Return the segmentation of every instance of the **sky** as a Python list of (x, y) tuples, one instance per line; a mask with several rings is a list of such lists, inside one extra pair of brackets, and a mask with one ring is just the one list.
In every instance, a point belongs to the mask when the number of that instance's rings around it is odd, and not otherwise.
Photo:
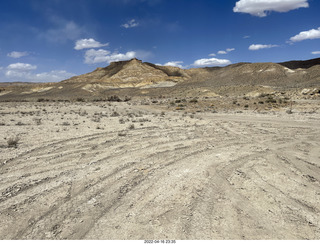
[(320, 0), (315, 0), (0, 0), (0, 82), (22, 81), (27, 82), (55, 82), (92, 71), (98, 67), (104, 67), (115, 61), (128, 60), (135, 57), (144, 61), (162, 65), (169, 65), (184, 68), (223, 66), (240, 62), (280, 62), (292, 60), (305, 60), (320, 57)]

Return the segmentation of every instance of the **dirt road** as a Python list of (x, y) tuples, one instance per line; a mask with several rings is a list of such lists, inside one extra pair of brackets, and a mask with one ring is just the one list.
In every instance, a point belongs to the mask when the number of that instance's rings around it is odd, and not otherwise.
[[(245, 114), (204, 114), (189, 115), (177, 112), (167, 112), (140, 110), (140, 117), (127, 115), (129, 110), (137, 115), (139, 110), (126, 105), (104, 108), (92, 106), (69, 105), (59, 112), (53, 107), (46, 107), (46, 117), (42, 114), (42, 125), (32, 125), (32, 116), (25, 119), (26, 125), (16, 126), (8, 120), (18, 115), (12, 111), (34, 111), (36, 107), (13, 108), (9, 106), (2, 111), (8, 111), (6, 125), (0, 127), (1, 133), (19, 132), (22, 138), (17, 148), (1, 147), (0, 186), (0, 239), (216, 239), (320, 239), (320, 131), (319, 114), (301, 116), (284, 114), (256, 114), (252, 112)], [(95, 123), (87, 118), (103, 111), (111, 115), (116, 109), (126, 122), (122, 124), (118, 117), (107, 116)], [(61, 124), (62, 113), (72, 121), (84, 121), (80, 124), (67, 126)], [(89, 111), (85, 118), (69, 111), (78, 111), (80, 107)], [(38, 108), (41, 114), (44, 109)]]

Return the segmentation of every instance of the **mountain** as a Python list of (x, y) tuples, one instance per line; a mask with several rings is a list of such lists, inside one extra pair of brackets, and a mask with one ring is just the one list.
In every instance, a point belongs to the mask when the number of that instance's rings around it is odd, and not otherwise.
[(150, 85), (154, 85), (158, 83), (165, 82), (173, 82), (177, 83), (190, 78), (190, 77), (186, 72), (181, 69), (174, 67), (159, 66), (149, 63), (144, 63), (140, 60), (135, 58), (128, 61), (113, 62), (108, 66), (104, 68), (98, 68), (92, 72), (78, 76), (73, 77), (67, 80), (62, 81), (62, 83), (76, 83), (83, 82), (88, 84), (97, 83), (101, 83), (107, 86), (116, 88), (127, 87), (141, 87)]

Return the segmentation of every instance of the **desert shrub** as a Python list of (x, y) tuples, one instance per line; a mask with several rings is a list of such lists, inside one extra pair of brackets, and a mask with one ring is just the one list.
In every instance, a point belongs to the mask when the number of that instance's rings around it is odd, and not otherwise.
[(34, 118), (33, 120), (35, 121), (36, 125), (41, 125), (42, 122), (40, 121), (43, 119), (39, 118)]
[(275, 99), (271, 96), (269, 96), (266, 101), (268, 103), (277, 103), (276, 99)]
[(115, 111), (109, 116), (113, 117), (117, 117), (121, 115), (116, 111)]
[(115, 95), (108, 97), (107, 101), (114, 102), (121, 102), (122, 101), (119, 96)]
[(10, 148), (12, 147), (17, 148), (18, 143), (20, 140), (21, 139), (17, 136), (13, 137), (10, 137), (7, 141), (8, 147)]
[(16, 123), (17, 126), (22, 126), (27, 124), (23, 124), (25, 123), (19, 121), (19, 122)]
[(193, 103), (197, 103), (199, 101), (195, 98), (192, 99), (188, 102)]
[(122, 137), (127, 135), (126, 132), (118, 132), (118, 136), (122, 136)]
[(291, 109), (287, 109), (289, 110), (286, 110), (287, 115), (288, 114), (292, 114), (293, 113)]
[(135, 129), (135, 128), (134, 124), (132, 124), (127, 128), (131, 130)]
[(79, 97), (75, 99), (77, 100), (75, 101), (80, 102), (85, 102), (85, 100), (86, 99)]
[(38, 97), (37, 102), (43, 102), (50, 101), (48, 99), (40, 98), (39, 99)]
[(96, 123), (100, 122), (101, 118), (100, 120), (100, 117), (96, 117), (92, 118), (93, 123), (94, 122), (98, 122)]
[(120, 118), (119, 121), (120, 124), (125, 124), (125, 120), (122, 118)]
[(63, 122), (62, 125), (65, 126), (70, 126), (70, 123), (68, 122)]

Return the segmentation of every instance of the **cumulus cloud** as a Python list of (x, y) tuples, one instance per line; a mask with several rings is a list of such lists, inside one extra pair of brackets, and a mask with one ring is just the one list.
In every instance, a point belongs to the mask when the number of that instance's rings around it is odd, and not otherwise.
[(272, 11), (279, 12), (287, 12), (296, 9), (301, 8), (305, 8), (309, 7), (308, 0), (241, 0), (239, 1), (238, 1), (233, 9), (234, 12), (248, 13), (254, 16), (263, 17), (267, 16), (267, 13)]
[(111, 54), (111, 52), (107, 50), (101, 49), (98, 50), (90, 49), (91, 50), (87, 50), (85, 54), (85, 61), (83, 61), (87, 64), (91, 64), (107, 62), (108, 63), (118, 61), (127, 60), (136, 57), (136, 52), (132, 51), (128, 52), (124, 54), (120, 53), (116, 53), (116, 52)]
[(26, 56), (30, 55), (29, 54), (28, 52), (22, 52), (14, 51), (12, 52), (7, 54), (8, 57), (15, 58), (20, 58)]
[(99, 48), (104, 46), (108, 46), (109, 44), (110, 43), (101, 44), (100, 42), (96, 41), (92, 38), (88, 38), (90, 39), (81, 39), (76, 41), (74, 49), (77, 50), (79, 50), (91, 48)]
[(320, 51), (314, 51), (310, 53), (314, 54), (312, 55), (320, 55)]
[(224, 66), (232, 63), (230, 62), (232, 61), (225, 59), (219, 59), (215, 58), (211, 58), (209, 59), (199, 59), (194, 62), (193, 66), (199, 67), (212, 66)]
[(120, 26), (125, 28), (127, 28), (125, 29), (132, 28), (139, 26), (139, 23), (134, 19), (131, 20), (126, 23)]
[(320, 27), (317, 29), (312, 29), (308, 31), (303, 31), (298, 34), (297, 35), (290, 38), (290, 41), (295, 42), (297, 42), (309, 39), (319, 39), (320, 37)]
[(278, 45), (274, 45), (268, 44), (270, 45), (257, 44), (253, 44), (249, 46), (249, 50), (254, 51), (262, 49), (266, 49), (276, 47), (278, 47)]
[(34, 73), (34, 70), (38, 69), (37, 68), (37, 67), (38, 66), (25, 63), (15, 63), (7, 66), (5, 74), (6, 77), (13, 80), (25, 81), (38, 82), (56, 82), (75, 76), (75, 74), (67, 72), (68, 71), (62, 70), (55, 70), (48, 72), (38, 73)]
[(171, 66), (176, 67), (183, 68), (183, 61), (171, 61), (166, 63), (165, 62), (164, 66)]
[(16, 71), (25, 72), (37, 69), (37, 66), (35, 65), (33, 65), (25, 63), (13, 63), (15, 64), (11, 64), (7, 66), (7, 70), (12, 71)]
[(217, 55), (214, 53), (210, 53), (212, 54), (207, 55), (213, 57)]

